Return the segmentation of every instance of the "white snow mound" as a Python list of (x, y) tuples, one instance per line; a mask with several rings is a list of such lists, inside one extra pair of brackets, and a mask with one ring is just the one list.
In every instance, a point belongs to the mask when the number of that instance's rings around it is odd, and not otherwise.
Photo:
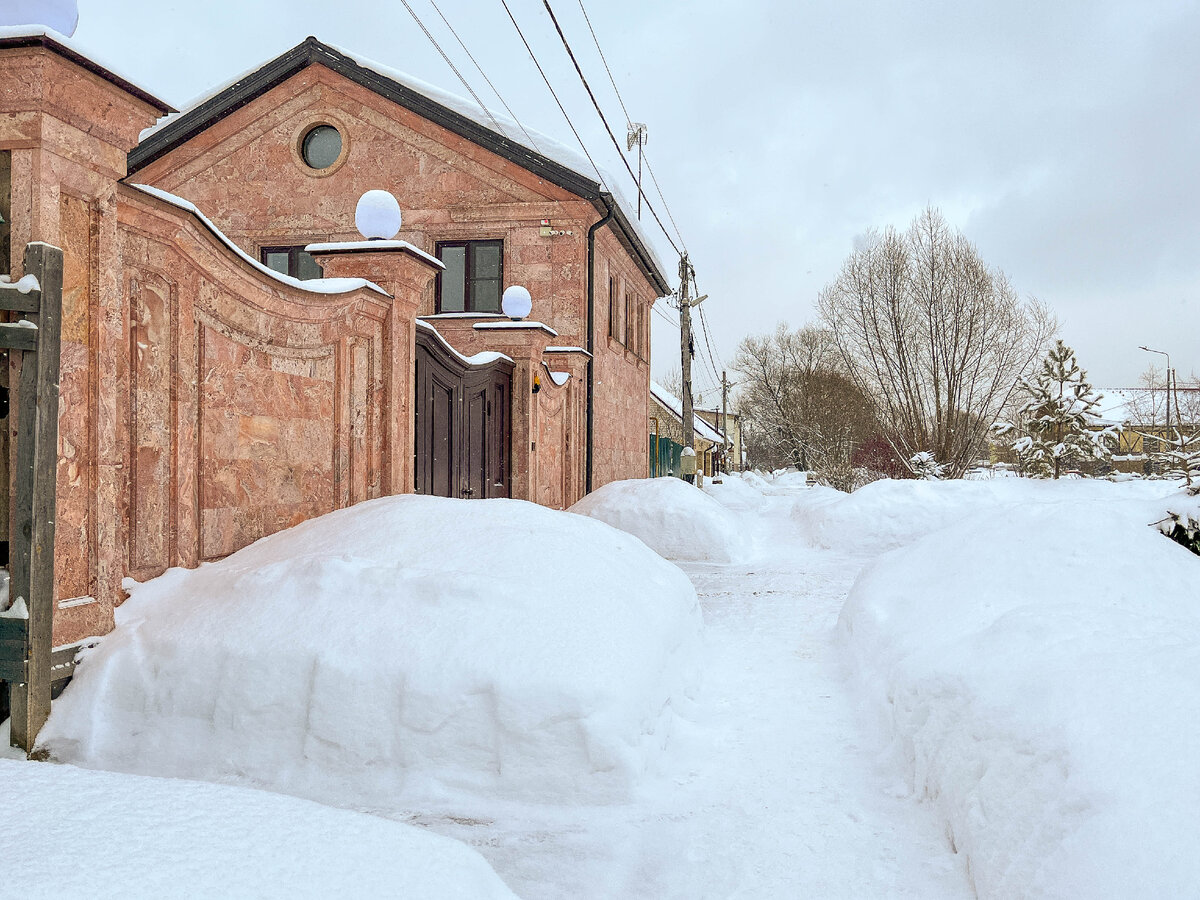
[(461, 843), (410, 825), (248, 788), (84, 770), (73, 767), (0, 760), (0, 806), (9, 820), (23, 825), (5, 833), (3, 879), (5, 896), (29, 898), (106, 897), (136, 898), (235, 897), (288, 900), (306, 897), (403, 897), (418, 900), (498, 900), (515, 897), (477, 852)]
[(404, 495), (361, 503), (263, 539), (224, 560), (131, 586), (132, 597), (117, 612), (117, 629), (84, 658), (42, 733), (41, 745), (59, 760), (96, 768), (207, 779), (234, 779), (342, 805), (428, 809), (489, 798), (568, 803), (625, 799), (668, 736), (675, 716), (694, 690), (701, 623), (695, 591), (684, 575), (633, 538), (593, 521), (516, 500), (467, 501)]
[(727, 563), (742, 561), (750, 555), (751, 543), (746, 534), (745, 524), (738, 516), (694, 486), (674, 477), (661, 477), (652, 479), (634, 479), (608, 483), (584, 497), (569, 508), (569, 512), (597, 519), (635, 536), (663, 557), (670, 560)]
[[(1200, 867), (1195, 864), (1193, 835), (1200, 834), (1200, 771), (1195, 762), (1200, 742), (1200, 559), (1146, 525), (1158, 516), (1147, 504), (1079, 502), (1012, 504), (997, 516), (993, 510), (880, 557), (860, 575), (841, 614), (840, 629), (864, 686), (896, 741), (916, 794), (933, 799), (959, 852), (965, 853), (980, 898), (1200, 897)], [(1117, 498), (1120, 485), (1102, 485)]]
[(720, 476), (720, 480), (712, 479), (706, 480), (702, 487), (703, 491), (729, 509), (741, 512), (758, 512), (768, 503), (758, 483), (761, 479), (750, 477), (754, 473), (727, 473)]
[(874, 481), (849, 494), (838, 493), (836, 503), (827, 495), (818, 502), (807, 502), (796, 505), (794, 514), (813, 543), (828, 548), (874, 553), (899, 547), (986, 510), (1001, 518), (1011, 510), (1038, 503), (1138, 501), (1160, 497), (1174, 488), (1163, 481), (1144, 481), (1118, 484), (1096, 479), (1058, 480), (1004, 478), (980, 481), (955, 480), (935, 481), (911, 479)]

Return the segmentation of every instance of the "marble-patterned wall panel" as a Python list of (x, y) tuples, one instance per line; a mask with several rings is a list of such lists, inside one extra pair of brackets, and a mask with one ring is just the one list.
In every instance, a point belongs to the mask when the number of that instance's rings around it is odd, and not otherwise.
[(263, 536), (335, 509), (334, 465), (336, 433), (334, 368), (329, 353), (314, 351), (300, 365), (309, 374), (295, 374), (297, 359), (293, 351), (278, 350), (279, 355), (291, 356), (292, 365), (275, 366), (275, 353), (260, 344), (253, 349), (210, 325), (200, 324), (199, 475), (201, 559), (223, 557)]

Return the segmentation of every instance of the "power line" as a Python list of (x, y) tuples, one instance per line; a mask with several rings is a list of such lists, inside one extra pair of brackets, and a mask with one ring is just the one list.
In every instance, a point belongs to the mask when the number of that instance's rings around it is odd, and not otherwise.
[(601, 184), (605, 183), (603, 175), (589, 153), (583, 141), (553, 88), (541, 65), (537, 59), (511, 11), (506, 0), (501, 0), (503, 6), (527, 51), (551, 93), (585, 155), (595, 171)]
[(611, 71), (608, 65), (593, 27), (584, 5), (583, 0), (578, 0), (581, 11), (587, 24), (595, 45), (626, 119), (627, 127), (632, 127), (632, 120), (626, 107)]
[(619, 157), (637, 187), (639, 195), (644, 199), (665, 237), (677, 254), (682, 254), (643, 190), (620, 146), (580, 66), (550, 5), (549, 0), (542, 1), (565, 48), (600, 118), (609, 137), (617, 151)]
[(530, 142), (534, 149), (540, 153), (541, 151), (533, 137), (524, 126), (479, 64), (434, 0), (428, 0), (432, 6), (480, 74), (525, 136)]
[(487, 108), (427, 28), (406, 0), (400, 0), (403, 5), (435, 48), (469, 93), (476, 103), (483, 111), (499, 133), (504, 135), (504, 130), (492, 114)]
[[(614, 77), (608, 64), (606, 58), (582, 0), (578, 0), (580, 8), (598, 53), (626, 119), (628, 129), (633, 129), (633, 122)], [(648, 171), (681, 246), (687, 251), (686, 243), (678, 226), (664, 194), (657, 180), (644, 149), (640, 146), (639, 151)]]

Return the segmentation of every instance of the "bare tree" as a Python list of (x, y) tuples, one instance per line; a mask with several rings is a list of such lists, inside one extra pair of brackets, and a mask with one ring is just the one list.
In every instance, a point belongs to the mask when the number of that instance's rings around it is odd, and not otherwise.
[[(1166, 376), (1163, 370), (1151, 365), (1139, 377), (1139, 390), (1132, 397), (1127, 407), (1130, 424), (1145, 428), (1166, 427)], [(1200, 381), (1194, 374), (1189, 378), (1179, 381), (1173, 386), (1171, 401), (1171, 424), (1183, 423), (1186, 428), (1194, 428), (1200, 424)]]
[(871, 403), (840, 369), (840, 358), (830, 332), (812, 326), (790, 331), (781, 323), (773, 334), (747, 337), (740, 343), (732, 367), (740, 374), (738, 403), (743, 425), (743, 438), (753, 464), (772, 466), (790, 464), (805, 470), (851, 473), (854, 450), (877, 432)]
[(945, 466), (948, 477), (960, 477), (985, 448), (990, 428), (1010, 398), (1020, 376), (1028, 373), (1057, 326), (1047, 308), (1035, 299), (1021, 300), (1003, 273), (987, 266), (964, 235), (950, 229), (938, 211), (927, 207), (902, 234), (891, 227), (873, 235), (846, 260), (837, 279), (819, 294), (819, 307), (848, 373), (862, 392), (873, 399), (882, 430), (902, 460), (926, 450)]

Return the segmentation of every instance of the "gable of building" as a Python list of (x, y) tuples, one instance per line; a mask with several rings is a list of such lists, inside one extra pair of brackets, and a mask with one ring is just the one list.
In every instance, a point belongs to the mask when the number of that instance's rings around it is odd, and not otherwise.
[[(311, 37), (279, 57), (222, 88), (183, 113), (170, 117), (148, 132), (129, 155), (131, 180), (157, 184), (171, 191), (204, 171), (207, 164), (220, 168), (218, 144), (254, 140), (254, 135), (242, 135), (248, 120), (260, 127), (282, 128), (284, 120), (315, 100), (295, 88), (321, 84), (326, 91), (325, 101), (341, 99), (337, 110), (366, 120), (378, 131), (389, 132), (388, 119), (404, 132), (391, 135), (412, 151), (419, 172), (422, 155), (437, 158), (436, 143), (471, 162), (469, 177), (444, 154), (438, 162), (453, 171), (444, 181), (453, 188), (456, 175), (463, 190), (470, 178), (488, 179), (483, 170), (492, 172), (491, 199), (498, 207), (536, 205), (537, 199), (579, 199), (592, 208), (591, 221), (614, 207), (612, 230), (660, 294), (670, 289), (651, 248), (625, 211), (599, 183), (572, 168), (570, 153), (542, 138), (537, 144), (548, 152), (537, 151), (468, 115), (472, 106), (381, 65), (354, 56)], [(289, 133), (284, 144), (289, 155), (303, 136)], [(221, 181), (233, 188), (236, 174), (226, 165)], [(239, 231), (233, 221), (220, 222), (234, 236)], [(331, 73), (336, 79), (312, 75), (313, 70)]]

